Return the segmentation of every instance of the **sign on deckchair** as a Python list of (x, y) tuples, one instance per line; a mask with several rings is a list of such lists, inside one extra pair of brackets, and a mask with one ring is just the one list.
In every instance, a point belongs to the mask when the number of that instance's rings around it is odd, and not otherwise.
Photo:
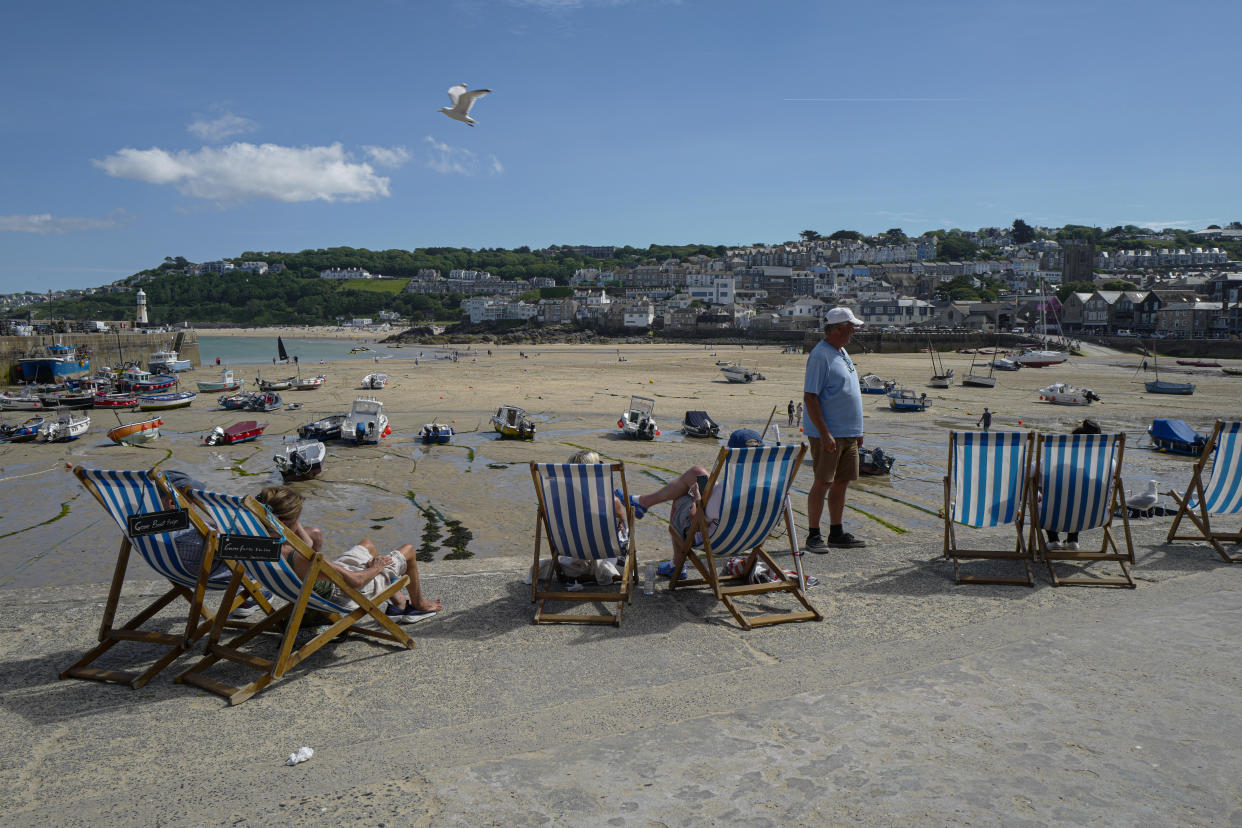
[(280, 556), (283, 543), (282, 538), (255, 537), (246, 535), (222, 534), (219, 538), (218, 554), (225, 559), (240, 561), (258, 561), (275, 562)]
[(190, 522), (188, 512), (181, 508), (163, 510), (155, 512), (129, 515), (127, 519), (127, 534), (131, 537), (147, 536), (165, 533), (182, 531), (189, 528)]

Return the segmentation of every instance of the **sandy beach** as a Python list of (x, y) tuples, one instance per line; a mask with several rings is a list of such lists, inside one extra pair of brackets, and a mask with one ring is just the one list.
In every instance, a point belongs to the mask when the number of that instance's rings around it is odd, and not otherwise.
[[(341, 550), (365, 535), (384, 548), (419, 541), (428, 509), (472, 532), (467, 550), (478, 558), (527, 554), (532, 544), (536, 516), (528, 461), (561, 461), (583, 446), (625, 463), (628, 487), (635, 492), (650, 491), (693, 464), (712, 465), (721, 441), (684, 438), (678, 430), (685, 409), (706, 409), (722, 426), (722, 435), (738, 427), (763, 429), (775, 405), (782, 440), (800, 439), (786, 424), (786, 403), (799, 398), (806, 357), (777, 349), (656, 344), (624, 347), (562, 345), (484, 348), (459, 361), (415, 359), (417, 346), (377, 350), (385, 359), (302, 367), (328, 377), (323, 390), (284, 393), (286, 402), (302, 402), (302, 410), (236, 414), (215, 409), (215, 395), (201, 394), (191, 408), (164, 412), (163, 437), (144, 447), (113, 446), (103, 433), (119, 420), (113, 412), (93, 410), (91, 432), (73, 443), (0, 445), (0, 479), (8, 493), (0, 533), (10, 539), (0, 553), (0, 585), (42, 585), (53, 576), (76, 584), (106, 581), (113, 559), (112, 526), (63, 469), (65, 461), (106, 468), (181, 468), (221, 491), (253, 492), (278, 478), (271, 458), (283, 440), (304, 423), (347, 409), (355, 397), (372, 393), (383, 402), (394, 432), (378, 446), (331, 444), (322, 476), (295, 486), (309, 498), (308, 515)], [(1192, 397), (1144, 394), (1138, 356), (1099, 350), (1066, 366), (998, 374), (997, 388), (927, 389), (930, 361), (926, 354), (856, 355), (858, 368), (928, 393), (934, 403), (926, 413), (891, 413), (882, 395), (864, 396), (868, 446), (879, 446), (898, 459), (890, 478), (864, 478), (852, 489), (846, 521), (850, 530), (878, 544), (904, 536), (938, 539), (947, 430), (973, 428), (985, 404), (994, 412), (993, 428), (1066, 432), (1087, 416), (1129, 436), (1123, 474), (1128, 488), (1142, 489), (1153, 478), (1163, 491), (1185, 488), (1191, 460), (1142, 449), (1152, 417), (1178, 417), (1205, 433), (1215, 418), (1235, 412), (1242, 381), (1213, 369), (1163, 369), (1160, 375), (1193, 380), (1199, 387)], [(653, 398), (660, 435), (652, 442), (622, 438), (616, 422), (633, 394)], [(499, 440), (488, 420), (499, 404), (522, 405), (540, 424), (534, 442)], [(206, 447), (201, 440), (213, 427), (249, 418), (269, 423), (259, 441), (228, 447)], [(1060, 379), (1093, 388), (1103, 400), (1086, 408), (1040, 403), (1037, 388)], [(667, 555), (666, 508), (639, 524), (638, 547)], [(727, 384), (715, 363), (726, 359), (757, 367), (768, 379), (750, 384)], [(416, 438), (422, 424), (434, 421), (453, 424), (458, 433), (451, 445), (424, 447)], [(373, 392), (360, 391), (360, 379), (373, 368), (390, 374), (390, 387)], [(970, 366), (969, 356), (948, 353), (944, 360), (960, 377)], [(184, 384), (214, 377), (214, 366), (183, 374)], [(805, 470), (794, 484), (804, 494), (811, 478)], [(239, 369), (253, 388), (255, 368)], [(804, 516), (805, 500), (794, 507)]]
[[(533, 544), (535, 509), (528, 460), (560, 460), (582, 445), (624, 461), (631, 490), (650, 490), (693, 462), (711, 465), (717, 443), (683, 439), (676, 428), (686, 408), (706, 408), (725, 428), (761, 427), (800, 390), (805, 357), (762, 349), (653, 345), (616, 348), (567, 346), (483, 348), (476, 361), (381, 360), (393, 383), (379, 392), (396, 432), (379, 447), (331, 446), (324, 475), (296, 487), (308, 496), (307, 515), (338, 549), (366, 535), (382, 547), (420, 541), (429, 509), (471, 531), (470, 558), (420, 564), (427, 594), (445, 600), (444, 612), (412, 629), (417, 648), (398, 652), (350, 636), (326, 647), (280, 682), (237, 708), (171, 680), (197, 658), (191, 651), (141, 690), (55, 677), (94, 642), (119, 539), (117, 528), (63, 469), (65, 461), (112, 468), (182, 467), (216, 488), (248, 493), (273, 480), (271, 454), (297, 425), (347, 407), (370, 364), (326, 365), (324, 390), (287, 395), (306, 407), (260, 416), (271, 424), (259, 443), (208, 449), (200, 440), (211, 426), (246, 418), (212, 410), (210, 396), (167, 416), (166, 436), (145, 448), (113, 447), (102, 437), (113, 415), (97, 411), (88, 437), (64, 445), (0, 445), (4, 506), (0, 524), (0, 763), (11, 783), (0, 797), (11, 824), (287, 824), (546, 825), (890, 824), (1021, 821), (1043, 824), (1221, 824), (1241, 813), (1237, 658), (1227, 633), (1238, 621), (1237, 586), (1242, 573), (1200, 544), (1162, 545), (1169, 519), (1134, 520), (1137, 591), (1051, 587), (1043, 572), (1036, 587), (956, 586), (940, 553), (939, 503), (947, 429), (971, 427), (986, 403), (997, 415), (993, 427), (1066, 431), (1087, 414), (1130, 435), (1123, 469), (1127, 487), (1186, 485), (1190, 461), (1141, 449), (1143, 430), (1153, 416), (1175, 416), (1204, 431), (1214, 416), (1236, 414), (1239, 381), (1204, 368), (1191, 375), (1199, 387), (1193, 397), (1153, 397), (1134, 378), (1139, 358), (1098, 351), (1068, 367), (1002, 374), (997, 389), (932, 391), (933, 409), (923, 414), (894, 414), (866, 396), (867, 440), (898, 456), (892, 479), (862, 480), (850, 497), (847, 527), (870, 540), (869, 548), (806, 558), (806, 570), (821, 582), (809, 592), (826, 620), (745, 632), (703, 591), (637, 595), (620, 628), (534, 626), (525, 575)], [(498, 403), (522, 404), (541, 421), (535, 442), (498, 441), (486, 421)], [(615, 421), (633, 394), (652, 397), (662, 435), (642, 444), (620, 438)], [(859, 367), (922, 389), (931, 370), (927, 355), (859, 356)], [(1043, 405), (1033, 390), (1060, 377), (1094, 388), (1104, 401), (1087, 409)], [(635, 546), (641, 559), (667, 556), (666, 506), (639, 521)], [(120, 615), (126, 617), (166, 588), (131, 564)], [(419, 426), (434, 419), (462, 429), (453, 445), (425, 448), (414, 440)], [(745, 360), (769, 378), (746, 386), (723, 383), (716, 361)], [(129, 667), (144, 651), (119, 647), (103, 661)], [(312, 761), (287, 769), (283, 759), (304, 744), (316, 750)], [(809, 469), (795, 482), (798, 519), (803, 520)], [(179, 622), (171, 609), (152, 621), (171, 632)], [(970, 357), (947, 355), (960, 376)]]

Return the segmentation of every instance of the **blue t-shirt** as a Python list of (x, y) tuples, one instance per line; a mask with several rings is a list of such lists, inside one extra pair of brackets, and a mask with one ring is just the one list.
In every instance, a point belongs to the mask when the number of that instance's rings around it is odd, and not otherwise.
[[(845, 349), (839, 350), (822, 339), (812, 351), (807, 362), (803, 392), (813, 393), (817, 396), (824, 421), (833, 437), (859, 437), (863, 435), (863, 417), (861, 392), (855, 367)], [(820, 437), (815, 425), (808, 416), (804, 421), (804, 433), (810, 437)]]

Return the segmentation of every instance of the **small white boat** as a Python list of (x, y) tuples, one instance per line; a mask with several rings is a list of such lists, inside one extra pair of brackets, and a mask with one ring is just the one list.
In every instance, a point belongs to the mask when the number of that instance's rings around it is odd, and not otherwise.
[(629, 406), (618, 421), (618, 426), (626, 437), (645, 440), (651, 440), (660, 433), (653, 418), (654, 399), (637, 396), (632, 396)]
[(172, 392), (168, 393), (141, 395), (137, 397), (139, 409), (145, 411), (156, 411), (187, 407), (196, 399), (197, 394), (193, 392)]
[(381, 402), (373, 398), (356, 398), (342, 427), (342, 439), (360, 444), (377, 444), (381, 438), (392, 434), (388, 418), (383, 414)]
[(1017, 362), (1024, 367), (1045, 367), (1066, 362), (1070, 356), (1065, 352), (1037, 349), (1019, 354), (1016, 358)]
[(721, 369), (721, 370), (727, 381), (731, 383), (749, 383), (753, 381), (767, 379), (755, 369), (750, 369), (740, 365), (729, 364)]
[(1017, 371), (1022, 367), (1021, 364), (1012, 359), (1001, 357), (993, 359), (992, 365), (995, 370), (1010, 371)]
[(1040, 399), (1052, 404), (1074, 406), (1085, 406), (1100, 399), (1091, 389), (1081, 388), (1064, 383), (1056, 383), (1039, 389)]
[(536, 423), (531, 419), (525, 410), (517, 406), (501, 405), (491, 419), (495, 431), (503, 438), (512, 438), (529, 440), (534, 439), (536, 432)]
[(209, 381), (197, 381), (197, 388), (200, 393), (210, 393), (233, 392), (240, 390), (244, 384), (244, 380), (236, 378), (232, 369), (223, 369), (219, 380)]
[(38, 430), (36, 440), (42, 442), (65, 442), (76, 439), (88, 431), (91, 421), (89, 416), (72, 410), (64, 410), (59, 412), (55, 420), (45, 420)]
[(5, 392), (0, 395), (0, 410), (26, 411), (43, 410), (47, 407), (35, 392), (31, 386), (24, 386), (20, 392)]
[(389, 379), (387, 374), (379, 372), (375, 372), (365, 376), (362, 381), (362, 388), (367, 389), (381, 389), (388, 385)]
[(316, 390), (322, 387), (325, 383), (326, 377), (322, 375), (304, 378), (299, 376), (295, 380), (293, 386), (293, 390)]
[(861, 392), (865, 394), (880, 394), (887, 393), (892, 383), (884, 380), (874, 373), (870, 373), (859, 377), (859, 384)]
[(912, 390), (900, 388), (894, 388), (887, 394), (891, 410), (900, 411), (923, 411), (932, 404), (926, 393), (917, 394)]
[(148, 369), (153, 373), (181, 372), (192, 370), (193, 366), (191, 360), (179, 358), (178, 352), (170, 349), (158, 351), (151, 354), (148, 361)]
[(281, 450), (272, 458), (284, 481), (306, 480), (319, 474), (322, 470), (322, 465), (326, 455), (326, 446), (318, 440), (297, 440), (283, 444)]

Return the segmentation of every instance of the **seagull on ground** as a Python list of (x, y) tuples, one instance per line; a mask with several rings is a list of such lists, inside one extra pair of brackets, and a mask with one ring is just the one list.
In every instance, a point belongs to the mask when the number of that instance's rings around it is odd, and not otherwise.
[(1157, 481), (1151, 480), (1148, 482), (1146, 491), (1127, 498), (1126, 503), (1127, 507), (1139, 513), (1143, 513), (1146, 517), (1150, 517), (1152, 511), (1158, 503)]
[(469, 91), (466, 83), (460, 83), (449, 88), (448, 94), (452, 103), (452, 107), (440, 107), (438, 111), (453, 119), (466, 123), (473, 127), (477, 122), (468, 115), (477, 99), (490, 93), (492, 89), (478, 89)]

